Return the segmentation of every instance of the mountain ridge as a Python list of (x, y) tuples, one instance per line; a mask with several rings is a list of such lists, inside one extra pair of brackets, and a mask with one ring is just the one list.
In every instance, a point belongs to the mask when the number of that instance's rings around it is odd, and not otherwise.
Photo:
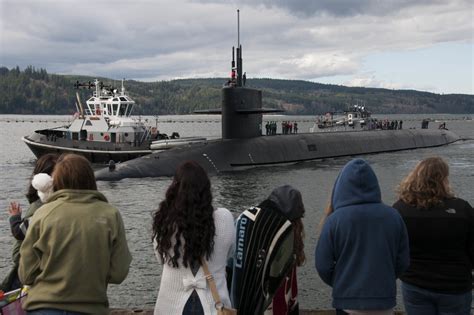
[[(474, 114), (474, 95), (464, 94), (441, 94), (412, 90), (395, 90), (379, 88), (352, 87), (299, 80), (289, 80), (265, 78), (254, 79), (249, 78), (246, 83), (246, 87), (261, 89), (263, 94), (263, 106), (284, 109), (286, 114), (303, 115), (319, 115), (329, 112), (342, 111), (355, 104), (363, 105), (374, 114), (450, 113), (455, 114)], [(76, 75), (66, 75), (48, 74), (45, 69), (36, 69), (32, 66), (28, 66), (22, 72), (18, 67), (10, 69), (0, 66), (0, 114), (72, 114), (75, 110), (75, 90), (73, 86), (76, 81), (95, 81), (95, 77)], [(148, 82), (129, 80), (125, 81), (125, 89), (138, 105), (134, 113), (143, 115), (188, 114), (196, 110), (219, 108), (221, 104), (221, 89), (227, 78), (197, 78), (195, 79), (179, 79), (166, 81)], [(92, 90), (78, 90), (82, 100), (90, 97)], [(105, 82), (120, 87), (120, 81), (104, 78), (96, 78)]]

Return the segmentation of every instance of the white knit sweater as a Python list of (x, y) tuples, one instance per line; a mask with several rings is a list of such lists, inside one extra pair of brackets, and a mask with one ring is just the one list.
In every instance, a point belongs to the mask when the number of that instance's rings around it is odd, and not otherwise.
[[(185, 305), (194, 289), (197, 292), (206, 315), (216, 314), (213, 297), (205, 278), (202, 268), (200, 268), (195, 277), (190, 268), (185, 268), (181, 263), (179, 268), (174, 268), (164, 263), (159, 291), (154, 311), (154, 315), (181, 315)], [(216, 233), (214, 240), (214, 249), (209, 261), (207, 261), (209, 269), (215, 280), (218, 291), (222, 301), (227, 306), (231, 306), (225, 275), (225, 268), (227, 263), (227, 259), (232, 255), (234, 250), (235, 234), (234, 220), (230, 211), (223, 208), (218, 208), (214, 213), (214, 218)], [(155, 245), (155, 253), (159, 256)]]

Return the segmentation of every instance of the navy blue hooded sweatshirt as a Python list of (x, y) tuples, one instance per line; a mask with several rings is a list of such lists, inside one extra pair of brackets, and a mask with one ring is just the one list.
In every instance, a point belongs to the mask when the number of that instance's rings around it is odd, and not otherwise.
[(409, 266), (409, 252), (407, 231), (404, 222), (396, 210), (382, 203), (380, 190), (377, 178), (371, 167), (363, 159), (354, 159), (344, 167), (336, 180), (332, 194), (332, 203), (334, 211), (328, 217), (324, 225), (316, 248), (315, 255), (316, 268), (322, 280), (333, 288), (333, 306), (338, 309), (367, 310), (379, 310), (390, 309), (396, 305), (396, 278)]

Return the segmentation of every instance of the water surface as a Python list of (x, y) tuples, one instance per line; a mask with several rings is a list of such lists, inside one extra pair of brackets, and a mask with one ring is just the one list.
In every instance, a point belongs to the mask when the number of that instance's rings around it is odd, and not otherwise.
[[(319, 229), (318, 224), (336, 176), (343, 165), (352, 158), (328, 159), (274, 167), (264, 167), (232, 174), (217, 175), (211, 177), (215, 206), (227, 208), (237, 215), (249, 206), (255, 205), (267, 197), (273, 188), (285, 184), (290, 184), (302, 191), (306, 212), (304, 220), (306, 232), (306, 245), (307, 264), (298, 270), (299, 297), (302, 308), (330, 308), (330, 288), (323, 284), (315, 272), (313, 255)], [(120, 210), (124, 219), (127, 236), (133, 259), (129, 275), (121, 285), (111, 285), (109, 289), (111, 307), (152, 308), (159, 288), (161, 267), (154, 256), (151, 243), (151, 214), (163, 197), (171, 178), (146, 178), (141, 179), (127, 179), (117, 182), (99, 182), (98, 186), (112, 204)], [(10, 257), (13, 240), (9, 231), (7, 205), (10, 200), (18, 200), (26, 209), (27, 203), (24, 194), (36, 159), (20, 138), (24, 135), (28, 135), (36, 129), (56, 126), (67, 123), (69, 116), (32, 116), (0, 115), (0, 207), (0, 278), (4, 277), (11, 265)], [(379, 179), (383, 200), (390, 205), (396, 200), (395, 189), (400, 181), (419, 160), (429, 156), (438, 155), (448, 160), (451, 168), (451, 181), (454, 191), (461, 197), (474, 205), (474, 140), (467, 140), (440, 147), (361, 156), (372, 165)], [(220, 137), (220, 120), (215, 116), (202, 116), (160, 116), (158, 123), (159, 131), (169, 133), (177, 130), (181, 136), (193, 136)], [(463, 137), (474, 139), (474, 121), (463, 119), (463, 115), (379, 115), (379, 118), (404, 119), (404, 128), (419, 128), (422, 119), (427, 117), (447, 122), (447, 127)], [(267, 120), (298, 121), (300, 132), (308, 131), (313, 125), (314, 116), (267, 116)], [(155, 125), (154, 117), (147, 117), (150, 124)], [(430, 128), (436, 128), (439, 122), (432, 122)]]

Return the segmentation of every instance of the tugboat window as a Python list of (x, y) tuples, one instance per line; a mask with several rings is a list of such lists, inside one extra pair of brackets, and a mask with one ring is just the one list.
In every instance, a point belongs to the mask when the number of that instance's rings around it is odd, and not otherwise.
[(92, 122), (89, 120), (88, 119), (85, 123), (85, 125), (90, 126), (92, 126)]
[(87, 130), (83, 129), (81, 129), (80, 132), (80, 140), (83, 141), (87, 140)]
[(122, 101), (126, 101), (125, 102), (128, 100), (124, 97), (120, 97), (121, 102)]
[(113, 113), (111, 114), (116, 115), (117, 115), (118, 105), (119, 104), (115, 104), (111, 105), (113, 106)]
[(119, 116), (121, 116), (125, 115), (126, 106), (124, 105), (123, 105), (119, 107)]
[(128, 133), (125, 133), (124, 136), (127, 137), (128, 137)]

